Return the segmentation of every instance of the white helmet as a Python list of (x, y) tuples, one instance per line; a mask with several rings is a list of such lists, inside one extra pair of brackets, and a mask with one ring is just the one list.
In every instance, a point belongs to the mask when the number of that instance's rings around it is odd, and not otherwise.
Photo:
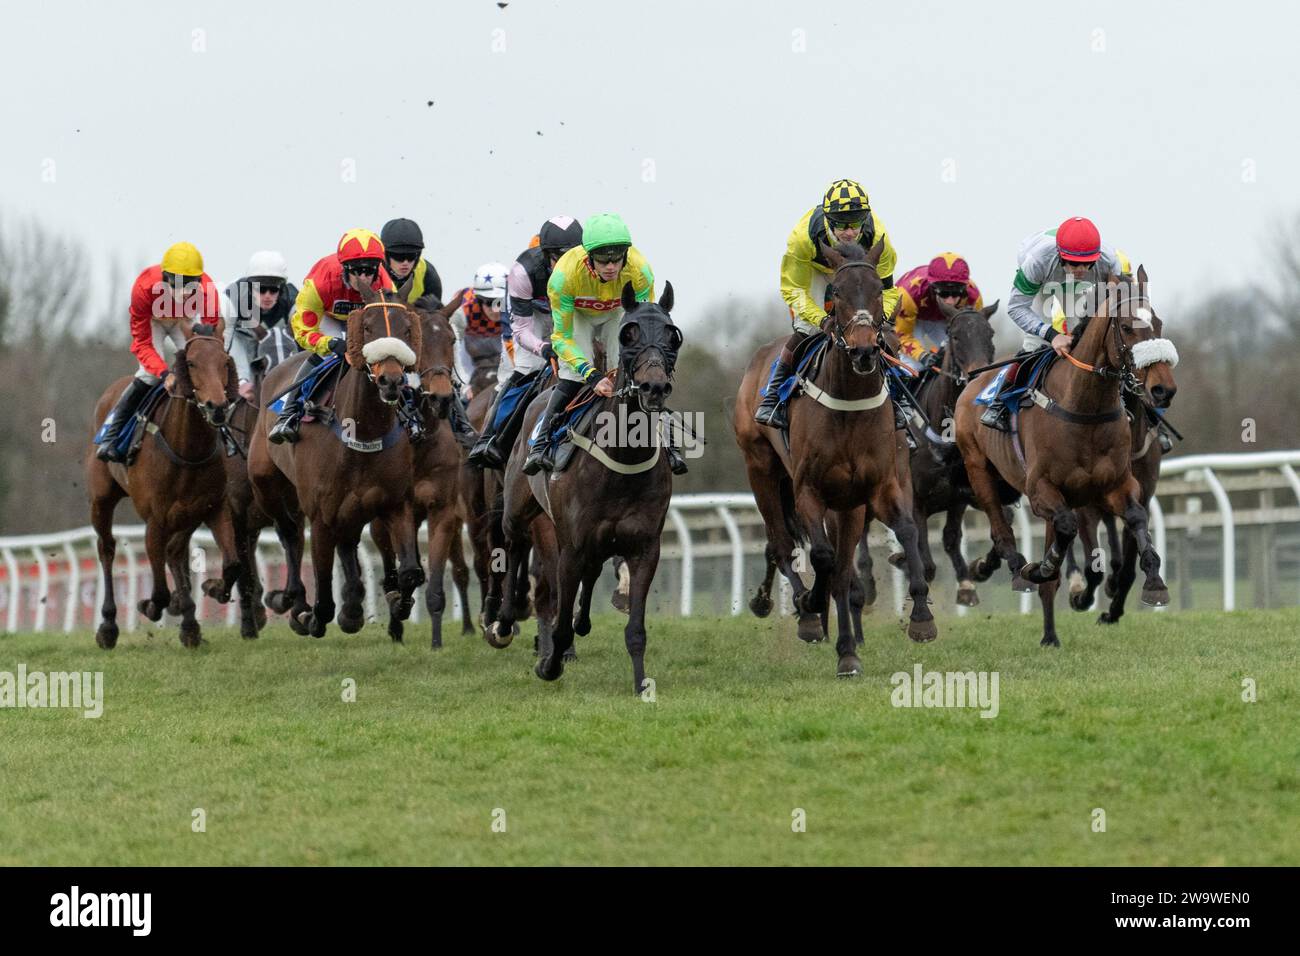
[(508, 270), (506, 266), (499, 262), (489, 262), (480, 266), (474, 276), (472, 292), (475, 296), (491, 300), (505, 299)]
[(287, 282), (287, 262), (279, 251), (264, 250), (254, 253), (250, 260), (247, 275), (251, 277), (275, 277)]

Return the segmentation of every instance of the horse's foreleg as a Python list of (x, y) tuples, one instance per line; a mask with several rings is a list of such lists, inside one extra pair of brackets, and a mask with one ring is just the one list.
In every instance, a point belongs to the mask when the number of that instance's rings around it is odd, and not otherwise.
[(1147, 511), (1139, 499), (1140, 487), (1136, 479), (1130, 475), (1124, 487), (1107, 496), (1106, 501), (1109, 510), (1124, 520), (1128, 530), (1135, 538), (1139, 564), (1145, 576), (1141, 597), (1142, 602), (1150, 606), (1166, 606), (1169, 602), (1169, 593), (1160, 573), (1161, 560), (1149, 537)]
[(297, 634), (306, 634), (305, 617), (309, 609), (305, 597), (305, 588), (302, 576), (302, 561), (305, 547), (302, 523), (284, 512), (273, 519), (275, 530), (285, 555), (285, 569), (286, 573), (285, 588), (281, 591), (272, 590), (263, 598), (266, 606), (277, 613), (287, 614), (290, 628)]
[(1130, 589), (1136, 578), (1137, 544), (1135, 536), (1126, 528), (1122, 540), (1122, 556), (1120, 568), (1114, 580), (1114, 592), (1111, 596), (1110, 608), (1099, 616), (1098, 623), (1105, 624), (1117, 623), (1124, 614), (1124, 606)]
[(222, 574), (220, 578), (203, 581), (203, 592), (224, 604), (230, 600), (233, 588), (238, 584), (241, 638), (252, 639), (259, 635), (254, 613), (256, 599), (254, 591), (254, 574), (251, 568), (253, 559), (246, 546), (246, 531), (242, 521), (237, 523), (230, 509), (223, 505), (214, 518), (207, 522), (222, 555)]
[(333, 594), (333, 571), (336, 548), (336, 538), (333, 528), (321, 522), (312, 527), (311, 545), (315, 583), (315, 602), (304, 622), (308, 633), (317, 638), (323, 637), (329, 622), (334, 619), (335, 605)]
[(462, 612), (462, 634), (472, 634), (474, 630), (473, 615), (469, 599), (469, 568), (464, 556), (461, 527), (458, 517), (449, 539), (449, 557), (451, 565), (453, 583), (459, 596)]
[(858, 546), (857, 559), (858, 570), (862, 579), (864, 591), (863, 597), (865, 605), (874, 605), (877, 598), (877, 586), (874, 578), (873, 561), (869, 548), (869, 538), (871, 518), (866, 518)]
[(562, 675), (564, 666), (563, 655), (572, 646), (574, 634), (572, 623), (574, 607), (581, 578), (578, 555), (561, 552), (558, 570), (559, 597), (554, 628), (549, 639), (539, 643), (539, 659), (535, 667), (535, 673), (541, 678), (548, 681), (556, 680)]
[(1050, 580), (1058, 579), (1062, 563), (1078, 532), (1078, 519), (1074, 510), (1068, 507), (1060, 490), (1043, 478), (1032, 487), (1029, 499), (1033, 513), (1048, 521), (1044, 555), (1041, 561), (1025, 565), (1020, 572), (1024, 579), (1034, 585), (1040, 585)]
[(355, 539), (340, 541), (337, 552), (344, 576), (341, 596), (342, 604), (338, 613), (338, 623), (341, 630), (347, 634), (357, 633), (364, 625), (364, 602), (365, 588), (358, 555), (359, 540)]
[(634, 692), (639, 694), (646, 689), (644, 658), (647, 636), (645, 628), (645, 618), (647, 598), (657, 567), (660, 555), (660, 543), (657, 536), (638, 553), (626, 556), (629, 573), (629, 619), (625, 629), (625, 644), (632, 660)]
[(903, 549), (906, 561), (912, 607), (907, 628), (908, 637), (915, 642), (929, 642), (937, 637), (938, 631), (933, 615), (929, 608), (928, 587), (918, 541), (919, 532), (904, 494), (896, 480), (888, 480), (876, 490), (873, 511), (894, 533)]
[(943, 546), (952, 566), (958, 582), (958, 590), (956, 600), (957, 605), (970, 607), (977, 606), (979, 601), (974, 581), (971, 577), (970, 570), (961, 551), (963, 532), (963, 518), (967, 505), (963, 502), (959, 501), (950, 505), (947, 510), (945, 524), (942, 531)]
[[(428, 519), (429, 525), (427, 562), (428, 570), (425, 599), (431, 626), (431, 648), (436, 649), (442, 647), (442, 617), (447, 603), (444, 588), (444, 571), (458, 530), (458, 521), (453, 508), (445, 507), (440, 513), (431, 512)], [(468, 606), (463, 604), (463, 613), (469, 615)]]
[[(799, 636), (805, 640), (820, 640), (822, 636), (821, 622), (818, 618), (827, 609), (829, 592), (835, 569), (834, 549), (827, 535), (825, 527), (826, 506), (811, 487), (804, 487), (797, 491), (797, 508), (801, 521), (809, 536), (809, 559), (814, 571), (814, 583), (811, 590), (796, 596), (796, 608), (800, 611)], [(816, 636), (812, 633), (815, 628)]]
[(413, 604), (413, 596), (415, 589), (426, 582), (426, 576), (422, 567), (418, 546), (418, 529), (421, 518), (415, 514), (412, 504), (409, 499), (403, 501), (400, 507), (394, 510), (390, 527), (394, 550), (398, 560), (398, 585), (403, 601)]
[[(1098, 568), (1096, 551), (1097, 545), (1095, 516), (1084, 509), (1080, 509), (1076, 514), (1078, 521), (1078, 534), (1084, 557), (1082, 574), (1077, 568), (1069, 573), (1069, 602), (1071, 607), (1078, 611), (1085, 611), (1093, 605), (1097, 588), (1103, 580), (1103, 572)], [(1073, 564), (1074, 552), (1072, 544), (1067, 552), (1067, 565)]]
[(837, 621), (837, 636), (836, 649), (838, 654), (837, 677), (852, 677), (861, 675), (861, 662), (854, 652), (861, 631), (860, 618), (860, 606), (856, 610), (852, 605), (852, 587), (857, 578), (854, 563), (855, 552), (865, 524), (865, 506), (839, 513), (835, 522), (834, 555), (834, 586)]
[[(1044, 627), (1044, 634), (1040, 642), (1041, 646), (1060, 647), (1060, 642), (1055, 628), (1054, 611), (1054, 599), (1060, 584), (1060, 575), (1038, 585), (1038, 592), (1042, 608)], [(1049, 536), (1051, 531), (1049, 526)]]
[(151, 596), (138, 602), (137, 610), (153, 623), (159, 621), (170, 602), (170, 594), (166, 577), (167, 553), (166, 555), (168, 537), (160, 519), (156, 518), (147, 524), (145, 538), (146, 551), (150, 564), (153, 578)]
[[(971, 569), (972, 580), (979, 582), (987, 580), (1000, 564), (1001, 560), (1006, 560), (1014, 576), (1018, 575), (1026, 560), (1018, 551), (1014, 534), (1009, 519), (1009, 509), (1005, 509), (998, 495), (996, 482), (986, 458), (979, 451), (972, 451), (966, 459), (967, 471), (975, 501), (989, 520), (992, 548), (988, 556), (977, 560)], [(964, 456), (968, 450), (963, 449)]]
[(1115, 516), (1107, 513), (1102, 515), (1102, 519), (1105, 524), (1110, 551), (1110, 574), (1106, 581), (1106, 595), (1114, 598), (1118, 585), (1118, 578), (1122, 571), (1123, 562), (1122, 549), (1127, 546), (1129, 539), (1127, 529), (1122, 540), (1117, 529)]

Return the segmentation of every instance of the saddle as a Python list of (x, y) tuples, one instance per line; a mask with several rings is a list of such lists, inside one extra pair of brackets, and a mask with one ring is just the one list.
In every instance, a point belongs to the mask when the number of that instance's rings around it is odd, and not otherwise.
[[(562, 473), (568, 466), (572, 460), (577, 447), (570, 438), (574, 434), (589, 438), (598, 403), (596, 394), (592, 386), (584, 386), (571, 403), (572, 407), (564, 416), (560, 424), (552, 432), (552, 455), (555, 465), (550, 474), (554, 475)], [(533, 444), (544, 424), (544, 416), (538, 423), (529, 439), (529, 446)]]
[[(302, 422), (318, 421), (328, 425), (333, 419), (333, 402), (338, 383), (347, 368), (346, 364), (338, 357), (332, 354), (311, 373), (300, 385), (303, 407)], [(284, 407), (285, 393), (270, 403), (269, 410), (278, 414), (282, 412)]]
[(1058, 357), (1053, 351), (1031, 360), (1014, 362), (1002, 367), (994, 378), (976, 398), (975, 404), (985, 406), (1000, 398), (1013, 412), (1031, 402), (1030, 393), (1037, 388)]
[[(166, 394), (164, 383), (160, 380), (144, 398), (131, 418), (122, 424), (114, 448), (123, 459), (125, 467), (130, 467), (137, 456), (144, 437), (147, 432), (146, 426), (153, 412)], [(95, 444), (102, 442), (109, 426), (107, 418), (94, 437)]]
[[(784, 406), (795, 394), (800, 378), (811, 380), (817, 376), (826, 353), (826, 347), (830, 340), (828, 333), (820, 332), (806, 338), (796, 349), (794, 355), (794, 373), (778, 386), (779, 403)], [(774, 359), (769, 367), (769, 381), (779, 360), (779, 356)], [(760, 389), (760, 398), (766, 387), (766, 382)]]

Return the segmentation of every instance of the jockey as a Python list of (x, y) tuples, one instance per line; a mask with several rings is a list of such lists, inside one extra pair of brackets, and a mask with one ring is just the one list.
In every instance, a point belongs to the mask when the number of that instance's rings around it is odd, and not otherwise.
[(252, 400), (252, 363), (256, 356), (257, 340), (256, 329), (260, 326), (268, 331), (288, 318), (299, 289), (287, 281), (287, 263), (278, 251), (265, 250), (254, 253), (250, 260), (246, 275), (228, 286), (225, 291), (229, 314), (234, 318), (228, 325), (226, 347), (235, 362), (239, 380), (239, 394), (247, 400)]
[(388, 221), (383, 227), (379, 236), (387, 254), (386, 267), (400, 294), (405, 296), (407, 304), (427, 312), (437, 311), (442, 305), (442, 282), (436, 269), (423, 256), (424, 242), (420, 226), (410, 219), (400, 218)]
[[(554, 325), (551, 342), (559, 363), (559, 381), (551, 391), (542, 427), (522, 468), (526, 475), (553, 469), (552, 434), (569, 404), (585, 384), (591, 385), (598, 396), (613, 396), (613, 382), (589, 361), (598, 343), (603, 349), (607, 366), (618, 367), (622, 288), (630, 282), (638, 303), (654, 301), (654, 277), (650, 264), (632, 244), (629, 229), (618, 214), (604, 213), (589, 217), (582, 226), (582, 244), (567, 251), (556, 263), (547, 286)], [(673, 448), (667, 449), (675, 475), (685, 470), (685, 462)]]
[[(789, 306), (794, 331), (783, 348), (755, 414), (755, 422), (779, 429), (789, 426), (779, 395), (779, 388), (794, 372), (794, 352), (806, 338), (819, 332), (827, 317), (825, 305), (831, 300), (828, 278), (833, 272), (822, 253), (822, 247), (840, 242), (857, 242), (868, 250), (878, 241), (883, 241), (883, 250), (877, 265), (877, 273), (884, 285), (883, 309), (886, 316), (891, 315), (899, 300), (899, 291), (892, 285), (896, 254), (884, 225), (870, 208), (868, 196), (861, 184), (843, 178), (833, 183), (824, 195), (822, 203), (806, 212), (791, 232), (781, 264), (781, 295)], [(902, 412), (895, 407), (896, 426), (904, 427)]]
[(186, 319), (217, 327), (222, 318), (221, 296), (211, 277), (204, 272), (202, 256), (194, 245), (180, 241), (167, 249), (159, 264), (148, 267), (139, 274), (132, 288), (129, 312), (132, 338), (131, 350), (139, 365), (134, 377), (106, 419), (107, 428), (95, 455), (102, 461), (120, 462), (124, 460), (115, 447), (122, 425), (133, 415), (143, 399), (164, 376), (168, 390), (172, 387), (174, 378), (162, 356), (165, 340), (170, 340), (176, 349), (184, 348)]
[(904, 274), (899, 281), (900, 307), (895, 326), (900, 342), (900, 358), (913, 370), (923, 374), (940, 363), (948, 337), (947, 320), (939, 306), (941, 301), (954, 308), (971, 307), (977, 309), (984, 307), (980, 291), (970, 280), (970, 271), (966, 260), (951, 251), (938, 255), (926, 266), (919, 266)]
[[(385, 250), (379, 237), (369, 230), (354, 228), (344, 234), (335, 253), (322, 258), (310, 270), (290, 317), (295, 339), (302, 348), (313, 354), (300, 366), (290, 390), (285, 394), (283, 410), (267, 438), (274, 443), (297, 442), (304, 398), (298, 388), (332, 353), (345, 362), (346, 317), (363, 302), (359, 291), (367, 286), (373, 291), (394, 291), (392, 280), (383, 266)], [(414, 390), (408, 386), (404, 391), (398, 412), (413, 444), (423, 439), (424, 431)]]
[[(469, 457), (469, 462), (483, 467), (502, 468), (509, 450), (497, 447), (496, 418), (499, 404), (503, 395), (547, 366), (557, 356), (550, 340), (553, 329), (547, 286), (556, 263), (569, 250), (582, 244), (582, 225), (574, 217), (556, 215), (543, 224), (538, 234), (538, 243), (519, 255), (510, 270), (507, 283), (507, 313), (502, 334), (508, 329), (513, 341), (513, 370), (505, 381), (499, 384), (496, 399), (485, 420), (481, 437)], [(502, 364), (508, 359), (503, 355)]]
[[(1049, 346), (1061, 357), (1069, 354), (1071, 337), (1066, 328), (1066, 319), (1079, 311), (1080, 296), (1111, 275), (1120, 276), (1130, 271), (1127, 259), (1122, 253), (1101, 242), (1099, 231), (1091, 221), (1082, 217), (1071, 217), (1056, 228), (1032, 234), (1022, 241), (1018, 254), (1018, 267), (1008, 305), (1009, 316), (1025, 334), (1020, 354), (1027, 354)], [(1004, 432), (1010, 432), (1010, 413), (999, 396), (991, 401), (980, 419), (983, 424)]]
[(471, 383), (476, 369), (487, 366), (497, 369), (502, 351), (502, 313), (506, 292), (507, 268), (499, 261), (481, 264), (476, 271), (472, 286), (464, 291), (460, 306), (449, 319), (457, 339), (455, 358), (457, 378), (467, 384), (462, 400), (459, 383), (455, 384), (456, 397), (448, 406), (454, 435), (465, 448), (472, 449), (479, 438), (465, 414), (465, 405), (474, 393)]

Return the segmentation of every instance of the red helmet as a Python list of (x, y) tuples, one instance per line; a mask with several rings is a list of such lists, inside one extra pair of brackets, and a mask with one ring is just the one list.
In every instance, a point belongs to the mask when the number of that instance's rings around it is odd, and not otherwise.
[(1100, 257), (1101, 249), (1100, 235), (1096, 226), (1089, 220), (1083, 217), (1073, 217), (1063, 222), (1056, 231), (1057, 248), (1061, 258), (1068, 261), (1088, 263), (1096, 261)]
[(379, 237), (371, 231), (360, 228), (354, 228), (345, 233), (338, 243), (338, 258), (341, 263), (363, 259), (372, 259), (383, 261), (386, 257), (384, 246)]
[(931, 283), (939, 282), (969, 284), (970, 274), (968, 263), (956, 253), (947, 252), (937, 256), (929, 262), (926, 276)]

